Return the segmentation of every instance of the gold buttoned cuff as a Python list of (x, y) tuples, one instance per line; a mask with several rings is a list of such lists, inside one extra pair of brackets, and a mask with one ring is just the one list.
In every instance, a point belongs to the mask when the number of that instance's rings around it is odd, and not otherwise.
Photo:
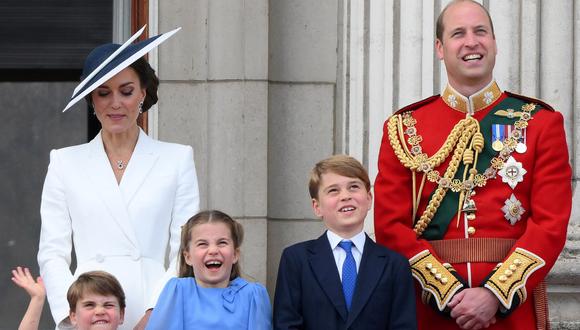
[(450, 271), (452, 265), (440, 263), (428, 250), (424, 250), (413, 257), (409, 260), (413, 276), (418, 280), (423, 290), (428, 292), (432, 295), (436, 302), (437, 306), (440, 311), (444, 310), (447, 304), (456, 292), (464, 286)]
[(521, 248), (516, 248), (505, 261), (504, 263), (499, 266), (485, 283), (485, 287), (491, 290), (499, 300), (503, 307), (509, 310), (512, 306), (513, 299), (516, 294), (520, 297), (520, 302), (526, 299), (526, 295), (525, 284), (531, 274), (545, 265), (545, 261), (540, 257), (531, 252)]

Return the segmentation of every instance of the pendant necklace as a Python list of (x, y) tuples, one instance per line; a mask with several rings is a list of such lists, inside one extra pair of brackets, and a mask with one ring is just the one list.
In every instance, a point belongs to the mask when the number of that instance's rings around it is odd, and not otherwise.
[(117, 160), (116, 163), (117, 169), (120, 170), (124, 170), (127, 164), (122, 160)]

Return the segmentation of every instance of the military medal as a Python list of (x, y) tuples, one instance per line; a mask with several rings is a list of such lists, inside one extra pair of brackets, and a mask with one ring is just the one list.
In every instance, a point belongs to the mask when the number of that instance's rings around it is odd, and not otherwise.
[(493, 150), (498, 151), (498, 152), (502, 150), (503, 148), (503, 143), (499, 140), (495, 140), (492, 144), (492, 146)]
[(525, 153), (527, 151), (527, 147), (525, 143), (521, 142), (518, 142), (518, 143), (515, 150), (516, 152), (522, 154), (520, 153)]
[(527, 130), (525, 128), (518, 132), (515, 127), (514, 125), (508, 125), (507, 128), (508, 132), (508, 136), (516, 138), (518, 142), (514, 150), (518, 153), (524, 153), (527, 151), (526, 138), (527, 138), (526, 134)]
[(518, 141), (518, 143), (515, 150), (518, 153), (525, 153), (527, 150), (526, 137), (527, 139), (527, 130), (525, 129), (522, 130), (522, 135)]
[(516, 224), (517, 221), (521, 220), (521, 217), (525, 211), (525, 210), (522, 206), (520, 201), (516, 198), (514, 194), (512, 194), (509, 199), (504, 202), (504, 206), (500, 209), (504, 212), (504, 216), (509, 222), (512, 226)]
[(521, 162), (517, 162), (514, 158), (510, 156), (508, 160), (504, 164), (504, 165), (498, 173), (502, 178), (502, 182), (507, 183), (513, 190), (517, 185), (518, 183), (523, 181), (523, 177), (527, 172), (523, 167)]
[(505, 136), (505, 132), (504, 125), (498, 124), (492, 124), (492, 149), (498, 152), (502, 150), (504, 146), (502, 140), (504, 140)]

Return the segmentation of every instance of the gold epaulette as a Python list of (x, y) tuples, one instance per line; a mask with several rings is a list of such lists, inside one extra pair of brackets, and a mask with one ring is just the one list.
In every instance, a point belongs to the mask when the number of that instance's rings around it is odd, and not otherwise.
[(443, 311), (453, 296), (463, 285), (451, 272), (452, 268), (450, 264), (441, 264), (428, 250), (424, 250), (413, 257), (409, 260), (413, 276), (419, 281), (423, 290), (429, 292), (435, 300), (439, 310)]
[(491, 290), (499, 300), (503, 307), (509, 310), (512, 306), (513, 299), (516, 294), (519, 296), (521, 304), (526, 298), (526, 294), (525, 285), (528, 279), (531, 274), (545, 265), (545, 261), (540, 257), (531, 252), (521, 248), (517, 248), (510, 255), (504, 263), (499, 266), (485, 283), (485, 287)]

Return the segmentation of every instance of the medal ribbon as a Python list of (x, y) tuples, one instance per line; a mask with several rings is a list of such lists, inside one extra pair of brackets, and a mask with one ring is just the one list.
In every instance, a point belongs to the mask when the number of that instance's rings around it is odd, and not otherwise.
[(506, 136), (505, 130), (505, 126), (504, 125), (496, 124), (492, 124), (492, 142), (498, 141), (502, 142), (505, 138)]

